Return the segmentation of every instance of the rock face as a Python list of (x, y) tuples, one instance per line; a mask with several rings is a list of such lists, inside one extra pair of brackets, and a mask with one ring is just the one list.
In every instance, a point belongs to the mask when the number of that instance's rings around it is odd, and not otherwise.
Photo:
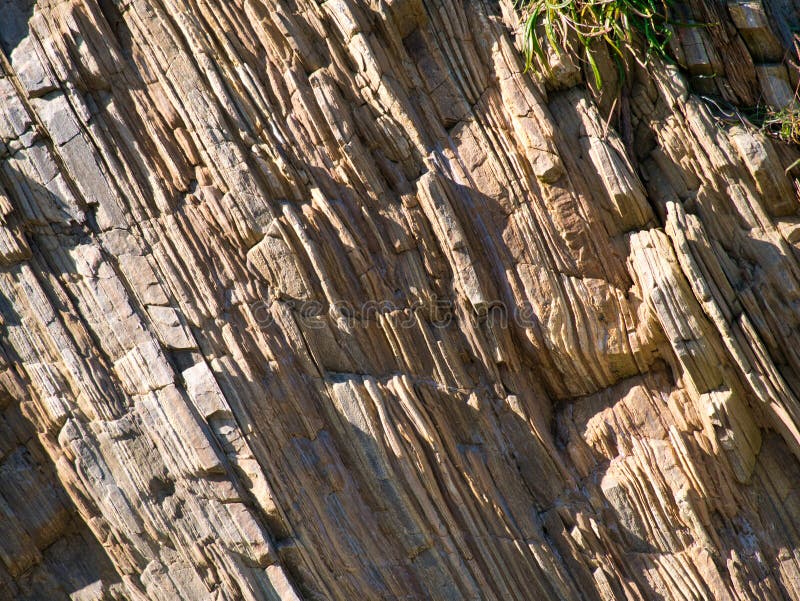
[(800, 599), (800, 223), (794, 149), (766, 137), (737, 117), (733, 106), (789, 102), (798, 78), (784, 63), (800, 13), (792, 0), (692, 0), (675, 8), (680, 18), (712, 25), (679, 29), (672, 50), (680, 67), (656, 60), (637, 66), (618, 87), (613, 62), (601, 63), (607, 85), (593, 96), (585, 71), (563, 58), (543, 75), (523, 71), (517, 18), (510, 3), (484, 0), (0, 0), (0, 599), (31, 600), (279, 600)]

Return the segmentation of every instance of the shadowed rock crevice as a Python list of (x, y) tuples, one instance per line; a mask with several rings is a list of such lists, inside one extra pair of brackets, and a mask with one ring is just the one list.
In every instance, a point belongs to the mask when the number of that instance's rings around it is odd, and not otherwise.
[(28, 35), (29, 30), (28, 26), (28, 22), (33, 13), (36, 0), (4, 0), (0, 5), (0, 12), (3, 16), (2, 24), (0, 24), (0, 47), (5, 55), (9, 56)]

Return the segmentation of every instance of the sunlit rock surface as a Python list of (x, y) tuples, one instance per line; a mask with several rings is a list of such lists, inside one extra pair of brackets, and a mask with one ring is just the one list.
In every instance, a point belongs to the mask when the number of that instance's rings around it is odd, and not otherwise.
[(0, 0), (0, 600), (293, 600), (800, 599), (800, 224), (794, 149), (765, 136), (737, 114), (735, 107), (791, 102), (797, 82), (791, 36), (800, 16), (796, 3), (693, 0), (675, 9), (680, 21), (712, 24), (677, 28), (672, 65), (653, 58), (618, 82), (613, 60), (600, 61), (606, 84), (593, 95), (581, 66), (563, 57), (550, 72), (523, 71), (519, 20), (510, 3), (481, 0)]

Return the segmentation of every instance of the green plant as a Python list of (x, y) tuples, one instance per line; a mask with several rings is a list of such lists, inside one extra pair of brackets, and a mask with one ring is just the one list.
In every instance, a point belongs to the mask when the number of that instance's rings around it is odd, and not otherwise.
[[(791, 105), (779, 111), (768, 109), (763, 110), (763, 116), (760, 121), (760, 129), (767, 134), (784, 142), (794, 144), (800, 144), (800, 110), (796, 102)], [(787, 174), (800, 165), (800, 158), (785, 169)], [(797, 100), (797, 92), (795, 97)]]
[(767, 133), (786, 142), (800, 144), (800, 109), (795, 104), (778, 111), (768, 110), (762, 122), (762, 129)]
[(517, 0), (516, 7), (522, 11), (525, 19), (524, 30), (526, 70), (532, 66), (534, 57), (538, 56), (543, 64), (548, 65), (543, 46), (547, 41), (558, 55), (573, 48), (575, 42), (582, 48), (598, 88), (602, 87), (602, 79), (595, 55), (598, 49), (597, 44), (605, 44), (615, 58), (619, 69), (624, 77), (625, 51), (634, 48), (635, 35), (642, 35), (647, 50), (666, 57), (666, 47), (673, 33), (669, 25), (668, 0)]
[[(788, 143), (800, 144), (800, 82), (794, 89), (793, 101), (787, 106), (780, 110), (766, 109), (761, 125), (762, 130)], [(795, 33), (793, 37), (795, 61), (786, 56), (787, 67), (797, 69), (797, 65), (800, 60), (800, 34)]]
[[(779, 110), (762, 103), (752, 108), (743, 111), (750, 122), (768, 135), (787, 143), (800, 144), (800, 82), (795, 88), (792, 100), (788, 105)], [(785, 57), (786, 65), (791, 69), (797, 69), (800, 62), (800, 34), (795, 33), (793, 37), (795, 58)], [(797, 161), (787, 171), (797, 166)]]

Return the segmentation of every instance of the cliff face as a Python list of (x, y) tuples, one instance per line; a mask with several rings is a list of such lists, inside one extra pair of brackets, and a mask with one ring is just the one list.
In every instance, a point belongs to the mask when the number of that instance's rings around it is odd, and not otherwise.
[(556, 56), (551, 74), (523, 73), (513, 7), (484, 0), (231, 0), (0, 0), (0, 380), (0, 599), (94, 600), (499, 599), (800, 599), (800, 223), (793, 163), (799, 153), (749, 127), (732, 108), (766, 101), (780, 107), (790, 100), (798, 75), (781, 64), (800, 14), (792, 0), (690, 2), (675, 8), (680, 18), (712, 25), (681, 29), (672, 50), (682, 68), (654, 60), (617, 85), (611, 60), (601, 65), (607, 85), (593, 97), (584, 71)]

